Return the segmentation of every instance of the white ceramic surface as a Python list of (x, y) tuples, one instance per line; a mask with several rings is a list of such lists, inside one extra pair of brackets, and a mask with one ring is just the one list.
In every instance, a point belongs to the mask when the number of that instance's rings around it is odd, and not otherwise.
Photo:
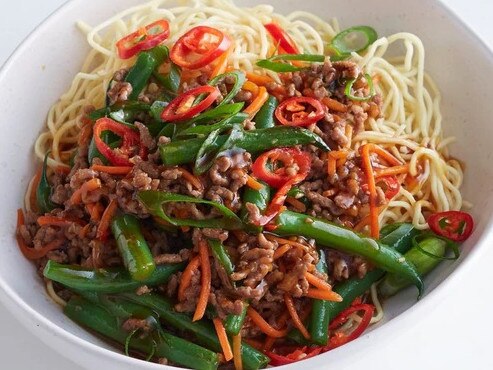
[[(306, 0), (301, 7), (307, 10), (337, 14), (343, 26), (355, 24), (374, 24), (381, 34), (404, 30), (416, 33), (423, 39), (427, 48), (427, 68), (437, 80), (444, 94), (443, 108), (447, 132), (462, 138), (452, 151), (468, 163), (464, 191), (468, 199), (482, 207), (475, 207), (473, 214), (478, 221), (474, 237), (469, 240), (459, 266), (445, 265), (428, 279), (428, 295), (422, 301), (389, 323), (345, 347), (304, 363), (303, 366), (321, 367), (328, 362), (335, 368), (348, 368), (383, 347), (388, 348), (394, 337), (410, 330), (414, 322), (433, 311), (446, 296), (456, 294), (462, 275), (477, 267), (487, 243), (485, 232), (489, 227), (493, 205), (492, 185), (493, 171), (489, 166), (489, 139), (493, 131), (488, 119), (492, 68), (492, 58), (482, 45), (452, 16), (437, 3), (423, 0), (411, 2), (386, 0), (369, 5), (362, 1), (328, 2)], [(104, 2), (75, 0), (59, 11), (22, 45), (0, 73), (0, 103), (4, 126), (9, 123), (7, 134), (0, 137), (0, 180), (3, 192), (3, 210), (6, 221), (0, 227), (0, 243), (5, 249), (0, 264), (0, 276), (5, 304), (28, 326), (45, 341), (89, 368), (104, 367), (108, 369), (122, 368), (124, 364), (130, 368), (163, 368), (124, 357), (88, 343), (105, 345), (64, 318), (56, 306), (46, 298), (31, 266), (18, 254), (12, 235), (14, 224), (11, 216), (19, 205), (28, 179), (34, 168), (31, 144), (42, 125), (49, 105), (65, 90), (79, 66), (85, 52), (83, 40), (73, 26), (76, 19), (83, 19), (94, 23), (137, 1), (131, 0)], [(393, 300), (387, 305), (387, 319), (394, 317), (413, 303), (412, 291)], [(282, 11), (288, 11), (300, 2), (284, 1)], [(391, 369), (390, 362), (382, 361), (381, 369)], [(436, 289), (431, 289), (451, 273), (450, 277)], [(24, 271), (23, 278), (19, 280), (19, 271)], [(357, 14), (350, 14), (357, 8)]]

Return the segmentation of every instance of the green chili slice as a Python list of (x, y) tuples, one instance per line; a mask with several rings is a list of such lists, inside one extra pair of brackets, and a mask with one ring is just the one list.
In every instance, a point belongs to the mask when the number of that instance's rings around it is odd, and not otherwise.
[(378, 36), (377, 32), (372, 27), (366, 26), (355, 26), (342, 31), (333, 38), (330, 45), (333, 48), (340, 54), (349, 54), (353, 52), (358, 53), (366, 49), (366, 48), (377, 40)]
[[(183, 226), (215, 228), (220, 228), (230, 230), (242, 229), (243, 225), (239, 217), (229, 209), (223, 205), (216, 202), (173, 193), (156, 191), (140, 191), (138, 197), (151, 214), (160, 218), (175, 226)], [(189, 203), (193, 203), (204, 206), (209, 206), (215, 208), (222, 217), (217, 218), (211, 218), (199, 220), (189, 219), (182, 219), (169, 216), (164, 210), (163, 205), (176, 202)]]
[(364, 74), (364, 78), (366, 79), (370, 91), (369, 95), (368, 95), (364, 97), (359, 97), (352, 94), (352, 88), (357, 79), (351, 79), (346, 83), (345, 90), (345, 95), (350, 99), (354, 101), (367, 101), (371, 99), (376, 94), (371, 76), (368, 74)]
[(257, 61), (256, 65), (262, 68), (274, 71), (280, 73), (287, 72), (291, 72), (300, 71), (306, 68), (300, 67), (296, 67), (291, 64), (285, 62), (288, 61), (296, 61), (319, 62), (325, 62), (325, 55), (309, 54), (282, 54), (280, 55), (276, 55), (267, 59), (264, 59)]
[(216, 86), (226, 78), (229, 77), (234, 77), (235, 81), (230, 91), (223, 99), (218, 105), (220, 106), (229, 103), (237, 94), (241, 89), (246, 79), (246, 76), (244, 72), (236, 70), (228, 72), (221, 74), (210, 80), (208, 84), (212, 86)]

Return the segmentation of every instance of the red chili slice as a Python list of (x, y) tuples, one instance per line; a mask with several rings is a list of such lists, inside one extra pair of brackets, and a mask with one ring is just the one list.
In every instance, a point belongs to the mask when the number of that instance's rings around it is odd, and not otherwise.
[(465, 241), (472, 233), (474, 225), (474, 221), (471, 215), (468, 213), (460, 211), (447, 211), (433, 214), (428, 219), (428, 224), (431, 230), (438, 235), (442, 236), (457, 242)]
[(296, 349), (292, 352), (286, 355), (282, 355), (272, 352), (266, 352), (266, 354), (271, 360), (269, 365), (274, 366), (280, 366), (293, 363), (301, 360), (310, 358), (315, 356), (321, 353), (324, 347), (316, 347), (312, 348), (305, 346)]
[[(376, 185), (380, 187), (383, 191), (387, 200), (390, 200), (396, 196), (399, 192), (401, 186), (396, 176), (387, 176), (376, 179)], [(361, 188), (364, 192), (368, 192), (368, 185), (365, 181), (365, 183), (361, 184)]]
[(227, 51), (231, 44), (231, 39), (221, 31), (211, 27), (203, 26), (197, 26), (180, 37), (173, 47), (170, 54), (170, 59), (177, 65), (183, 68), (190, 69), (197, 69), (205, 66)]
[[(93, 128), (93, 133), (95, 144), (99, 152), (114, 166), (130, 166), (132, 165), (129, 160), (130, 156), (138, 149), (138, 153), (143, 159), (147, 155), (144, 145), (140, 145), (140, 136), (138, 132), (128, 127), (109, 118), (105, 117), (97, 120)], [(119, 148), (113, 149), (101, 139), (101, 134), (105, 131), (110, 131), (122, 138), (122, 144)]]
[(334, 333), (329, 340), (329, 344), (324, 348), (324, 352), (330, 350), (345, 344), (357, 338), (365, 331), (369, 324), (373, 315), (374, 310), (374, 306), (369, 304), (357, 304), (349, 307), (338, 315), (329, 325), (329, 330), (335, 331), (338, 328), (345, 324), (348, 320), (350, 315), (355, 312), (364, 311), (364, 313), (361, 321), (358, 325), (349, 335), (339, 332)]
[(299, 54), (299, 50), (296, 44), (288, 34), (278, 25), (274, 23), (270, 23), (264, 25), (264, 26), (274, 40), (276, 44), (278, 44), (280, 48), (282, 48), (285, 53), (290, 54)]
[(158, 45), (168, 38), (170, 33), (169, 24), (166, 20), (158, 20), (122, 38), (116, 43), (118, 54), (121, 59), (129, 59), (141, 51), (151, 49)]
[(319, 100), (308, 97), (293, 97), (283, 101), (276, 109), (275, 112), (276, 119), (283, 125), (292, 126), (300, 126), (304, 127), (316, 122), (323, 118), (325, 114), (325, 108)]
[[(176, 121), (183, 121), (191, 118), (205, 110), (212, 105), (220, 93), (217, 88), (209, 85), (204, 85), (192, 89), (180, 95), (169, 103), (167, 107), (162, 111), (161, 118), (165, 121), (169, 122)], [(207, 96), (198, 103), (194, 105), (195, 100), (202, 94), (207, 94)]]
[(288, 193), (292, 186), (304, 180), (310, 171), (311, 161), (310, 155), (295, 148), (276, 148), (264, 153), (257, 158), (252, 167), (253, 174), (257, 178), (264, 181), (271, 186), (279, 189), (268, 206), (263, 216), (258, 221), (258, 225), (265, 225), (271, 221), (282, 209)]

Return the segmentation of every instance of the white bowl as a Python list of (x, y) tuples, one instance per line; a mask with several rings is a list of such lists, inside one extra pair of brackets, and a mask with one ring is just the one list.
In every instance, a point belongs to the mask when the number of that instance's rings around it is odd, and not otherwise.
[[(404, 365), (400, 356), (416, 354), (415, 349), (393, 347), (394, 338), (410, 331), (414, 324), (436, 307), (442, 299), (458, 291), (463, 275), (476, 266), (492, 236), (491, 227), (493, 208), (493, 167), (489, 165), (491, 157), (490, 140), (493, 135), (493, 127), (490, 116), (492, 96), (490, 86), (493, 73), (493, 57), (487, 49), (451, 12), (438, 2), (426, 0), (383, 0), (375, 1), (355, 0), (335, 1), (313, 0), (296, 1), (269, 0), (282, 13), (301, 8), (328, 17), (337, 16), (343, 27), (360, 24), (373, 25), (382, 36), (400, 31), (414, 32), (423, 40), (427, 51), (426, 68), (436, 80), (443, 94), (443, 108), (445, 133), (457, 136), (460, 140), (453, 146), (452, 153), (467, 163), (463, 193), (466, 199), (477, 205), (472, 212), (477, 223), (473, 236), (464, 244), (461, 259), (455, 263), (444, 263), (426, 279), (428, 294), (419, 302), (415, 303), (415, 292), (409, 290), (385, 303), (386, 322), (347, 346), (292, 366), (301, 367), (325, 368), (328, 362), (335, 369), (357, 368), (362, 366), (384, 370)], [(2, 203), (3, 221), (0, 225), (0, 243), (2, 250), (0, 261), (0, 295), (4, 303), (34, 334), (65, 356), (88, 368), (121, 369), (164, 369), (161, 365), (151, 364), (121, 355), (116, 350), (67, 319), (58, 307), (46, 296), (43, 285), (32, 266), (19, 252), (14, 239), (16, 209), (21, 206), (25, 189), (36, 165), (32, 151), (32, 146), (38, 133), (42, 129), (48, 109), (67, 88), (79, 68), (88, 49), (83, 38), (73, 24), (80, 19), (96, 24), (115, 13), (141, 1), (137, 0), (101, 1), (94, 0), (73, 0), (61, 8), (42, 24), (17, 50), (0, 71), (0, 101), (3, 133), (0, 137), (0, 182), (2, 186)], [(261, 1), (240, 1), (247, 6)], [(381, 347), (393, 352), (381, 354)], [(425, 345), (432, 345), (422, 336)]]

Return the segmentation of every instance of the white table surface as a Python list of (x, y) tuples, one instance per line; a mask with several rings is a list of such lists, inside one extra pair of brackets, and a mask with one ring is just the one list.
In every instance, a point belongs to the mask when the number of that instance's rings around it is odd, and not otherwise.
[[(395, 365), (396, 369), (404, 370), (409, 369), (438, 370), (442, 369), (455, 370), (469, 369), (474, 370), (493, 369), (492, 343), (493, 319), (493, 297), (491, 289), (493, 278), (493, 270), (484, 264), (484, 268), (464, 276), (464, 287), (469, 287), (466, 292), (469, 299), (460, 301), (457, 294), (442, 301), (432, 318), (424, 318), (406, 333), (396, 337), (395, 341), (407, 345), (411, 342), (415, 347), (411, 350), (412, 356), (406, 356), (403, 361)], [(34, 337), (24, 328), (0, 305), (0, 370), (84, 370), (80, 367), (67, 360)], [(19, 43), (43, 20), (66, 0), (2, 0), (0, 15), (0, 66), (5, 61)], [(493, 0), (444, 0), (493, 50), (493, 28), (491, 24), (493, 16)], [(493, 246), (483, 257), (493, 260)], [(382, 349), (382, 362), (385, 363), (385, 349)], [(374, 369), (378, 366), (368, 363), (368, 369)], [(426, 345), (421, 345), (426, 338)], [(398, 348), (400, 343), (393, 343)]]

